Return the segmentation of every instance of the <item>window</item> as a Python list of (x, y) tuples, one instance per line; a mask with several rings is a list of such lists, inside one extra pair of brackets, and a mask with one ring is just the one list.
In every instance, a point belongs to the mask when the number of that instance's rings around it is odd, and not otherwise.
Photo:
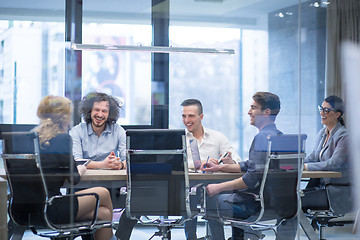
[[(118, 98), (123, 104), (123, 110), (117, 123), (128, 125), (151, 125), (151, 53), (134, 52), (96, 51), (83, 51), (82, 78), (82, 91), (84, 96), (91, 91), (95, 91), (104, 92)], [(83, 43), (92, 44), (135, 45), (142, 45), (151, 46), (151, 26), (147, 25), (127, 24), (109, 24), (85, 23), (83, 27)]]
[(64, 24), (53, 22), (23, 21), (8, 21), (8, 28), (3, 28), (0, 37), (2, 44), (3, 51), (0, 55), (0, 59), (2, 59), (2, 67), (1, 71), (2, 81), (1, 94), (4, 105), (1, 114), (3, 118), (1, 122), (6, 123), (37, 123), (38, 119), (36, 115), (37, 104), (43, 96), (51, 94), (54, 95), (63, 95), (64, 89)]

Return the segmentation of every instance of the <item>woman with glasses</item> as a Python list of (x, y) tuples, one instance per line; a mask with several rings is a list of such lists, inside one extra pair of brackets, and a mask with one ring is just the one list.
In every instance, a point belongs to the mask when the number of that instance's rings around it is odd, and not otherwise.
[(336, 96), (328, 96), (323, 102), (321, 106), (318, 106), (321, 118), (321, 122), (325, 127), (319, 131), (316, 140), (315, 147), (309, 156), (305, 159), (304, 170), (315, 171), (338, 171), (342, 172), (342, 178), (333, 178), (311, 179), (304, 191), (305, 195), (302, 199), (302, 207), (305, 212), (307, 209), (318, 210), (327, 210), (331, 208), (335, 213), (345, 213), (352, 210), (351, 197), (351, 190), (349, 185), (350, 181), (349, 172), (349, 134), (345, 126), (343, 115), (345, 111), (345, 106), (343, 100)]

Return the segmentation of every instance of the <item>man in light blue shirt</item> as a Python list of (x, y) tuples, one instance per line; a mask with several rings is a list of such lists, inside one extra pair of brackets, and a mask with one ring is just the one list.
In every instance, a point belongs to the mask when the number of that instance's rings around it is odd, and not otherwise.
[(120, 104), (115, 98), (104, 93), (90, 92), (81, 100), (79, 108), (85, 123), (81, 123), (71, 129), (70, 134), (73, 140), (73, 152), (75, 160), (86, 159), (90, 159), (91, 161), (87, 167), (90, 168), (101, 168), (120, 169), (125, 168), (125, 161), (120, 161), (120, 160), (125, 160), (126, 154), (126, 139), (125, 130), (115, 122), (119, 119)]

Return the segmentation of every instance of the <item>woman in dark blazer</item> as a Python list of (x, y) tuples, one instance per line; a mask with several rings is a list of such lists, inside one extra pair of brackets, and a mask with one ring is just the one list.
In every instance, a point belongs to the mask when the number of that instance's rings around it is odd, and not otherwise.
[(351, 189), (349, 185), (350, 181), (349, 170), (349, 134), (344, 124), (343, 115), (345, 111), (344, 103), (342, 99), (336, 96), (328, 96), (319, 108), (321, 118), (321, 122), (325, 127), (318, 132), (314, 149), (310, 155), (305, 159), (304, 170), (317, 171), (342, 171), (342, 178), (333, 178), (311, 179), (307, 187), (304, 191), (305, 195), (302, 199), (302, 206), (303, 210), (310, 209), (330, 209), (337, 213), (345, 213), (352, 210), (352, 204)]
[[(72, 156), (72, 140), (68, 133), (69, 126), (71, 118), (71, 112), (72, 108), (70, 100), (64, 97), (50, 95), (43, 98), (39, 103), (37, 114), (40, 119), (40, 125), (34, 129), (39, 135), (41, 162), (41, 166), (46, 176), (45, 179), (50, 197), (57, 195), (61, 195), (60, 189), (64, 184), (67, 179), (71, 184), (75, 184), (80, 180), (80, 176), (85, 173), (86, 167), (82, 165), (77, 165)], [(73, 219), (77, 221), (92, 219), (95, 207), (95, 198), (92, 196), (81, 196), (73, 199), (63, 198), (54, 201), (48, 208), (48, 216), (53, 223), (66, 223)], [(113, 208), (109, 192), (106, 188), (100, 187), (95, 187), (75, 192), (78, 193), (97, 193), (100, 198), (97, 219), (111, 221)], [(108, 240), (113, 238), (112, 228), (101, 228), (94, 233), (95, 240)]]

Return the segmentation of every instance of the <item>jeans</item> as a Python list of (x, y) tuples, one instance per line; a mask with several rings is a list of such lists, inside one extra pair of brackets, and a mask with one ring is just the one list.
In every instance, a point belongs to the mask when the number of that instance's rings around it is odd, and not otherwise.
[[(260, 210), (260, 204), (256, 201), (252, 195), (245, 194), (239, 193), (227, 194), (222, 194), (218, 196), (218, 201), (219, 215), (223, 218), (227, 218), (246, 219), (253, 215), (257, 214)], [(236, 227), (232, 227), (232, 240), (244, 240), (244, 230), (240, 228)]]
[[(225, 238), (223, 223), (218, 219), (217, 208), (217, 203), (218, 201), (216, 196), (214, 197), (207, 197), (206, 203), (207, 213), (213, 217), (210, 219), (208, 219), (209, 228), (212, 236), (212, 239), (217, 240), (224, 240)], [(184, 226), (185, 234), (187, 240), (196, 240), (197, 238), (197, 233), (196, 235), (197, 227), (197, 216), (193, 219), (185, 222)], [(198, 196), (192, 196), (190, 200), (191, 209), (195, 209), (198, 202), (200, 202), (200, 194), (196, 195)]]
[[(212, 239), (220, 240), (225, 239), (224, 235), (224, 231), (223, 224), (220, 222), (216, 220), (209, 219), (208, 222), (210, 230), (212, 237)], [(186, 239), (189, 240), (196, 240), (197, 238), (196, 229), (197, 231), (197, 218), (195, 218), (191, 220), (185, 222), (185, 231)]]

